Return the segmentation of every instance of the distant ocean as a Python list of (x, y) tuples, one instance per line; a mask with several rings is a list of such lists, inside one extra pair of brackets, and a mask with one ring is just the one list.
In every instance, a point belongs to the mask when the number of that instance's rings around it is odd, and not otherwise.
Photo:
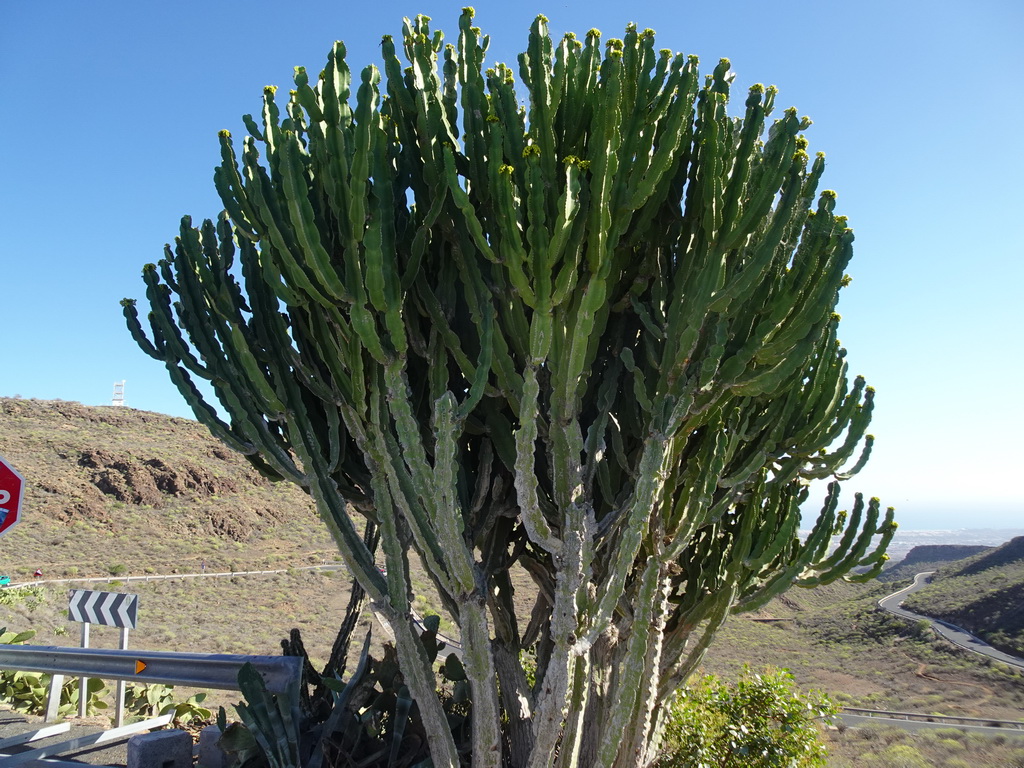
[(898, 563), (914, 547), (924, 545), (945, 545), (949, 544), (964, 545), (998, 546), (1016, 537), (1024, 535), (1024, 529), (1016, 528), (925, 530), (906, 530), (899, 528), (888, 549), (889, 555), (893, 564)]
[[(953, 529), (921, 530), (905, 530), (901, 526), (887, 550), (893, 566), (903, 559), (910, 550), (917, 546), (928, 545), (967, 545), (998, 546), (1018, 536), (1024, 536), (1024, 528)], [(801, 531), (801, 536), (806, 536), (809, 531)]]

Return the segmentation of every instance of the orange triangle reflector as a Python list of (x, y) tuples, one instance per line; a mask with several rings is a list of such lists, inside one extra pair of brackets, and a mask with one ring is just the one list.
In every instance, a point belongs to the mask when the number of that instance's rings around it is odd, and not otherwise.
[(135, 673), (139, 674), (144, 671), (147, 667), (146, 663), (140, 660), (136, 660), (135, 665)]

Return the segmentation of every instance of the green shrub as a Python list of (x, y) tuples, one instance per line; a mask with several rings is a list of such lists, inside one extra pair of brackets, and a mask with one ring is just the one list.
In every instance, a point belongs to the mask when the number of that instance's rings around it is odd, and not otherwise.
[(967, 736), (966, 732), (958, 728), (946, 727), (940, 728), (930, 729), (924, 733), (943, 739), (950, 739), (960, 741), (965, 740)]
[(760, 674), (753, 674), (746, 667), (739, 680), (730, 686), (711, 674), (684, 689), (673, 704), (667, 725), (659, 768), (701, 768), (712, 765), (721, 768), (801, 768), (826, 765), (827, 750), (821, 740), (820, 722), (835, 715), (838, 710), (827, 697), (817, 692), (801, 693), (795, 690), (790, 671), (771, 668)]
[[(0, 605), (12, 606), (20, 603), (24, 603), (31, 609), (38, 605), (42, 599), (44, 592), (44, 588), (40, 586), (25, 586), (23, 587), (9, 587), (0, 589)], [(0, 640), (0, 643), (16, 642), (18, 641)]]
[(869, 768), (934, 768), (932, 764), (913, 747), (901, 744), (888, 747), (880, 752), (869, 755), (863, 757), (863, 765)]
[(142, 719), (173, 713), (175, 725), (186, 725), (194, 719), (207, 720), (212, 716), (212, 711), (200, 705), (207, 698), (207, 693), (198, 693), (182, 701), (175, 701), (173, 685), (155, 684), (130, 684), (126, 687), (125, 698), (125, 710), (130, 715)]
[[(25, 714), (42, 715), (46, 712), (51, 678), (50, 674), (18, 671), (0, 671), (0, 700), (10, 705), (14, 710)], [(60, 690), (60, 700), (57, 712), (60, 718), (77, 712), (79, 708), (79, 678), (65, 680)], [(103, 681), (97, 678), (87, 678), (87, 698), (86, 713), (90, 715), (98, 714), (100, 710), (108, 708), (108, 703), (101, 697), (106, 693), (107, 689)]]

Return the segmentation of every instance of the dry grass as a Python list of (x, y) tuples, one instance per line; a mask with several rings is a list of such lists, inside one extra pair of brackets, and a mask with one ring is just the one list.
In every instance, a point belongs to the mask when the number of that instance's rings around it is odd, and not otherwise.
[(983, 767), (1024, 768), (1024, 732), (1009, 732), (1005, 735), (992, 736), (966, 732), (955, 728), (936, 728), (913, 733), (887, 726), (882, 725), (871, 727), (828, 731), (826, 741), (830, 755), (829, 768), (979, 768)]

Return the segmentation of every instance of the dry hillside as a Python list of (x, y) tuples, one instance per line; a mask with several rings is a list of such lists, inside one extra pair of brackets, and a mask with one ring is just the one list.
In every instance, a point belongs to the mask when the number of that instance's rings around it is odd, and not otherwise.
[[(297, 570), (301, 566), (337, 561), (337, 550), (307, 495), (291, 484), (268, 482), (240, 456), (226, 449), (197, 422), (127, 408), (83, 406), (73, 402), (0, 398), (0, 452), (26, 479), (22, 522), (0, 540), (0, 572), (19, 582), (30, 581), (36, 567), (49, 579), (115, 575), (120, 577), (203, 572), (203, 563), (210, 578), (51, 585), (0, 594), (0, 625), (15, 631), (36, 630), (36, 645), (77, 645), (79, 628), (67, 618), (68, 586), (139, 594), (139, 627), (132, 632), (131, 647), (158, 650), (275, 654), (291, 628), (301, 628), (312, 657), (325, 661), (348, 601), (349, 583), (346, 572)], [(90, 640), (95, 647), (116, 647), (118, 631), (98, 626)], [(250, 577), (212, 577), (215, 572), (290, 569), (289, 573)]]
[(203, 426), (193, 421), (119, 407), (86, 407), (74, 402), (13, 399), (0, 398), (0, 453), (19, 470), (26, 482), (22, 522), (0, 540), (0, 571), (17, 579), (41, 567), (46, 576), (104, 574), (112, 570), (132, 573), (198, 570), (204, 561), (210, 569), (242, 569), (321, 562), (335, 557), (335, 550), (308, 497), (292, 485), (266, 481), (241, 457), (214, 440)]

